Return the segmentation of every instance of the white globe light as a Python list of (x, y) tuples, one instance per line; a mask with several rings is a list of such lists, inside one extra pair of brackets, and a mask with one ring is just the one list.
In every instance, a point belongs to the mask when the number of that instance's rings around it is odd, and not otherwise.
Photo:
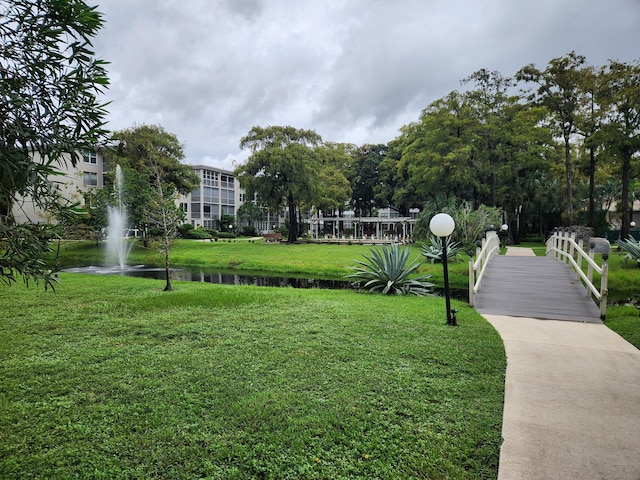
[(502, 231), (506, 231), (508, 230), (508, 226), (507, 224), (503, 224), (501, 228)]
[(632, 221), (631, 223), (630, 221), (630, 226), (633, 227), (635, 227), (636, 226), (636, 222)]
[(431, 220), (429, 226), (430, 229), (433, 234), (439, 237), (446, 237), (450, 235), (453, 231), (455, 227), (455, 223), (452, 217), (445, 213), (440, 213), (433, 216)]

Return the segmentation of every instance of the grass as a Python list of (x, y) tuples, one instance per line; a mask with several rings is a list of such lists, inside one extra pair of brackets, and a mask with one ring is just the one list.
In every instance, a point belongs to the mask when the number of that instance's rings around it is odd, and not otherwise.
[(0, 478), (209, 478), (213, 479), (428, 478), (496, 478), (499, 453), (505, 365), (503, 344), (494, 329), (466, 304), (456, 302), (460, 327), (445, 326), (444, 299), (369, 295), (347, 291), (278, 289), (175, 282), (176, 292), (161, 292), (161, 282), (136, 278), (61, 274), (62, 285), (55, 294), (19, 285), (1, 286), (0, 367), (3, 388), (0, 394)]
[[(278, 273), (293, 275), (307, 275), (319, 278), (339, 278), (352, 272), (356, 260), (362, 260), (362, 254), (369, 254), (371, 246), (361, 245), (276, 244), (250, 243), (240, 241), (222, 242), (204, 242), (189, 240), (177, 240), (171, 252), (173, 266), (199, 266), (229, 270)], [(632, 307), (620, 309), (612, 308), (628, 298), (636, 299), (635, 295), (640, 294), (640, 270), (634, 263), (625, 261), (625, 255), (614, 251), (609, 258), (609, 304), (606, 325), (639, 348), (640, 318), (635, 316), (636, 310)], [(97, 246), (90, 242), (66, 242), (61, 245), (61, 265), (82, 265), (95, 264), (104, 261), (104, 245)], [(468, 256), (461, 255), (459, 261), (448, 263), (451, 288), (467, 290), (468, 286)], [(156, 251), (134, 247), (130, 263), (149, 264), (160, 264), (162, 259)], [(418, 270), (419, 274), (432, 274), (430, 281), (438, 286), (443, 286), (442, 264), (432, 264), (427, 261)], [(532, 248), (537, 255), (545, 255), (545, 244), (530, 242), (518, 246)], [(420, 255), (420, 245), (413, 245), (411, 259)], [(602, 255), (596, 254), (596, 262), (602, 263)], [(594, 274), (595, 285), (599, 285), (599, 276)], [(630, 325), (621, 328), (621, 322)]]
[[(176, 240), (171, 250), (170, 257), (173, 266), (205, 267), (213, 269), (255, 272), (268, 272), (272, 274), (307, 275), (319, 278), (340, 278), (353, 272), (357, 260), (363, 260), (363, 254), (370, 254), (371, 245), (269, 244), (260, 241), (249, 243), (245, 241), (207, 242), (188, 240)], [(96, 245), (91, 242), (63, 242), (60, 249), (60, 266), (93, 265), (104, 262), (106, 251), (104, 244)], [(468, 256), (460, 255), (461, 260), (449, 263), (450, 284), (455, 288), (468, 288)], [(154, 250), (140, 248), (137, 244), (132, 250), (128, 264), (162, 265), (162, 256)], [(433, 275), (432, 282), (443, 285), (442, 265), (425, 262), (418, 272), (422, 274), (427, 273)], [(419, 245), (413, 245), (410, 261), (421, 255)]]

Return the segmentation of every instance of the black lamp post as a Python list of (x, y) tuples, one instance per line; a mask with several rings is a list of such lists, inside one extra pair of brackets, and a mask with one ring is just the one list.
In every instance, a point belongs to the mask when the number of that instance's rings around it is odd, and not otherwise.
[(430, 225), (430, 229), (433, 234), (441, 238), (443, 248), (442, 253), (445, 293), (447, 317), (447, 325), (457, 326), (457, 320), (455, 315), (456, 311), (451, 311), (450, 300), (450, 294), (448, 274), (447, 242), (447, 238), (453, 231), (455, 227), (455, 223), (450, 215), (444, 213), (440, 213), (431, 218)]

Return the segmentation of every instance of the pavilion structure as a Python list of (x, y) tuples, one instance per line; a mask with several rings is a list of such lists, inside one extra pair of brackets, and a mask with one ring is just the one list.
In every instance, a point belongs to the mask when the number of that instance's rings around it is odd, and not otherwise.
[(380, 217), (330, 216), (314, 215), (306, 220), (309, 226), (309, 230), (312, 242), (325, 243), (346, 243), (350, 242), (365, 243), (412, 243), (414, 225), (417, 219), (410, 217)]

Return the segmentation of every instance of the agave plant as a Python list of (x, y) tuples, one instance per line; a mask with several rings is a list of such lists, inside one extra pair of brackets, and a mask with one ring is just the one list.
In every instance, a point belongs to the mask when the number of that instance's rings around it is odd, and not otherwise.
[(617, 240), (616, 242), (618, 246), (626, 252), (626, 258), (632, 260), (636, 260), (640, 267), (640, 241), (636, 241), (633, 239), (629, 238), (625, 240)]
[[(431, 260), (431, 263), (442, 262), (443, 246), (441, 237), (431, 236), (430, 240), (431, 242), (431, 246), (424, 243), (421, 246), (422, 255)], [(450, 237), (447, 237), (446, 241), (447, 253), (447, 260), (456, 259), (457, 255), (464, 248), (457, 242), (452, 242)]]
[(427, 274), (410, 278), (423, 263), (418, 258), (409, 264), (410, 248), (401, 249), (397, 244), (393, 244), (388, 247), (384, 245), (380, 248), (371, 248), (369, 256), (364, 254), (365, 261), (356, 261), (360, 266), (351, 268), (356, 271), (344, 278), (355, 279), (354, 284), (371, 292), (379, 292), (385, 294), (401, 294), (406, 295), (410, 294), (421, 296), (434, 295), (431, 288), (435, 284), (425, 281), (432, 276)]

